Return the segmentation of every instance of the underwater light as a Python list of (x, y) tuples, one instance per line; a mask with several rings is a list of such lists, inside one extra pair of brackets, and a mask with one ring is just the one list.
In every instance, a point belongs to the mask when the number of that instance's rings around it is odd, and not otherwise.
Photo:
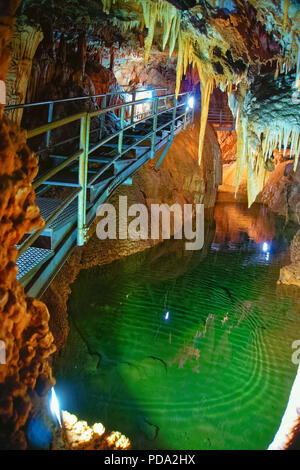
[(189, 108), (193, 109), (194, 107), (194, 97), (189, 97), (188, 102), (188, 108)]
[(169, 312), (166, 312), (165, 317), (164, 316), (165, 320), (167, 320), (169, 319)]
[(51, 391), (50, 408), (53, 415), (55, 416), (59, 423), (60, 427), (62, 427), (61, 419), (60, 408), (57, 396), (56, 395), (54, 388), (52, 387)]

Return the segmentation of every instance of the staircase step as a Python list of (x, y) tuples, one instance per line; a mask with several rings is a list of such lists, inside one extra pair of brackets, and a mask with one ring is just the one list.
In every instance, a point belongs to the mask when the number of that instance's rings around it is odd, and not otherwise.
[[(44, 231), (56, 230), (60, 228), (65, 225), (67, 221), (75, 215), (77, 211), (77, 200), (75, 199), (69, 206), (65, 208), (63, 212), (52, 222), (49, 225)], [(36, 202), (40, 209), (40, 213), (45, 220), (50, 217), (53, 212), (58, 209), (59, 206), (63, 203), (63, 199), (57, 199), (41, 197), (36, 198)]]
[(29, 281), (45, 262), (49, 260), (54, 254), (53, 250), (46, 249), (33, 247), (31, 246), (19, 257), (16, 263), (18, 267), (18, 272), (17, 279), (22, 281), (22, 283)]

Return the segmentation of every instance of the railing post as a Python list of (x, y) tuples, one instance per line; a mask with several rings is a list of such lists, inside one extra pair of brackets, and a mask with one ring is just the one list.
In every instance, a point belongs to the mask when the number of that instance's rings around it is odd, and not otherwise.
[(157, 117), (158, 111), (158, 104), (159, 100), (158, 97), (155, 97), (153, 103), (153, 132), (151, 138), (151, 149), (150, 158), (153, 159), (155, 155), (155, 145), (156, 135), (157, 125), (158, 115)]
[(175, 94), (174, 97), (174, 103), (172, 115), (172, 120), (171, 124), (170, 133), (167, 145), (164, 149), (160, 157), (155, 166), (155, 170), (157, 171), (162, 162), (170, 148), (172, 144), (174, 139), (175, 125), (176, 116), (177, 110), (177, 99)]
[(186, 105), (184, 119), (183, 129), (185, 130), (186, 129), (187, 121), (188, 104), (188, 96), (187, 94)]
[[(49, 102), (48, 113), (48, 123), (52, 122), (53, 114), (53, 102), (51, 102), (50, 104)], [(49, 148), (50, 142), (51, 130), (48, 130), (46, 134), (46, 147)]]
[(125, 118), (125, 106), (121, 108), (121, 112), (120, 121), (121, 131), (118, 138), (118, 152), (121, 153), (122, 153), (123, 137), (124, 122)]
[(171, 134), (172, 136), (174, 135), (175, 125), (176, 116), (177, 110), (177, 99), (175, 94), (174, 97), (174, 104), (172, 116)]
[[(99, 136), (99, 140), (101, 140), (103, 131), (105, 116), (105, 114), (102, 114), (100, 117), (100, 127)], [(101, 109), (105, 109), (107, 105), (107, 96), (106, 94), (103, 98), (101, 105)]]
[[(135, 123), (134, 122), (134, 117), (135, 105), (132, 105), (131, 108), (131, 124)], [(136, 100), (136, 91), (133, 91), (132, 94), (132, 102), (135, 102)]]
[(87, 187), (88, 158), (89, 148), (90, 115), (86, 114), (85, 116), (81, 118), (80, 137), (80, 147), (83, 151), (81, 155), (80, 154), (79, 165), (78, 182), (82, 189), (78, 197), (78, 224), (77, 241), (77, 245), (80, 246), (84, 245), (86, 238), (86, 209)]

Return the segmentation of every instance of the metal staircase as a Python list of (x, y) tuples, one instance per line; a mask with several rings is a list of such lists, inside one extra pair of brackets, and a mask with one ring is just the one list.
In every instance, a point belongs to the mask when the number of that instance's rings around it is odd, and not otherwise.
[[(174, 135), (193, 119), (193, 109), (187, 105), (191, 93), (180, 93), (176, 99), (174, 94), (157, 94), (164, 89), (152, 90), (151, 98), (137, 99), (138, 90), (132, 93), (132, 101), (106, 107), (110, 95), (96, 95), (92, 97), (81, 97), (73, 100), (97, 98), (102, 98), (101, 108), (95, 111), (81, 113), (52, 120), (55, 103), (68, 102), (72, 100), (61, 100), (6, 107), (6, 111), (22, 107), (24, 108), (49, 105), (48, 123), (39, 127), (28, 131), (28, 140), (44, 135), (46, 147), (36, 152), (41, 155), (46, 153), (48, 170), (40, 171), (33, 185), (37, 195), (36, 202), (45, 221), (44, 227), (26, 235), (18, 247), (18, 278), (28, 294), (37, 297), (42, 294), (76, 245), (81, 246), (86, 242), (88, 230), (95, 218), (97, 207), (106, 200), (120, 185), (131, 184), (134, 173), (148, 160), (154, 158), (159, 149), (165, 147), (161, 157), (156, 165), (157, 169), (171, 145)], [(78, 135), (57, 142), (51, 136), (56, 129), (70, 129), (75, 123), (80, 124)], [(106, 119), (110, 113), (119, 114), (114, 131), (106, 132)], [(145, 105), (146, 110), (142, 113), (136, 114), (136, 106)], [(59, 151), (59, 148), (66, 148), (66, 144), (72, 150), (68, 152)]]

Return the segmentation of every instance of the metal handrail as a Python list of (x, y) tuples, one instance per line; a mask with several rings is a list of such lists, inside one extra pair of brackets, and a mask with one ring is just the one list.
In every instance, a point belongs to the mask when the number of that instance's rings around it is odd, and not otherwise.
[(63, 162), (59, 165), (47, 172), (47, 174), (42, 176), (35, 181), (32, 185), (35, 190), (50, 178), (59, 172), (67, 166), (78, 158), (84, 153), (84, 149), (80, 149), (80, 150), (69, 157)]
[[(153, 88), (144, 90), (140, 89), (132, 90), (127, 91), (123, 90), (114, 91), (109, 93), (84, 96), (63, 99), (53, 100), (48, 100), (39, 102), (19, 104), (17, 105), (8, 105), (4, 107), (4, 111), (10, 111), (19, 109), (23, 109), (40, 106), (48, 105), (48, 117), (47, 121), (48, 123), (52, 122), (54, 109), (54, 104), (62, 103), (66, 103), (83, 100), (89, 100), (93, 98), (103, 98), (101, 105), (102, 108), (105, 108), (107, 103), (107, 98), (110, 97), (124, 95), (129, 94), (133, 95), (131, 101), (135, 101), (137, 93), (141, 93), (146, 91), (149, 92), (165, 91), (168, 88)], [(46, 134), (46, 148), (40, 151), (39, 154), (49, 149), (51, 132), (51, 129), (49, 129)], [(134, 113), (134, 105), (132, 108), (132, 120)]]
[[(170, 124), (170, 122), (168, 122), (163, 125), (147, 134), (130, 146), (123, 151), (119, 151), (118, 155), (109, 162), (95, 175), (89, 180), (89, 184), (92, 184), (103, 174), (117, 161), (126, 153), (133, 149), (145, 140), (149, 139), (153, 135), (162, 130)], [(134, 123), (122, 128), (121, 130), (99, 142), (97, 145), (88, 150), (88, 154), (90, 154), (101, 147), (114, 138), (121, 135), (133, 127), (138, 123), (136, 122)], [(167, 108), (160, 112), (153, 113), (145, 118), (137, 122), (139, 123), (152, 118), (157, 117), (165, 113), (179, 108), (187, 105), (184, 103), (178, 105), (176, 99), (176, 105), (170, 108)], [(174, 116), (174, 122), (184, 116), (185, 116), (186, 112), (181, 115), (177, 117)], [(191, 93), (182, 93), (178, 96), (189, 95)], [(163, 96), (155, 98), (159, 101)], [(173, 97), (176, 95), (168, 95), (168, 97)], [(150, 152), (153, 154), (153, 147)]]
[(142, 89), (144, 90), (139, 89), (130, 91), (117, 91), (104, 94), (90, 95), (71, 98), (62, 99), (54, 100), (48, 100), (40, 102), (27, 103), (15, 105), (6, 105), (4, 108), (5, 111), (32, 107), (52, 104), (69, 102), (83, 100), (87, 100), (93, 98), (112, 96), (124, 94), (131, 94), (145, 92), (150, 92), (163, 91), (168, 89), (166, 88), (155, 88), (151, 89)]
[[(77, 245), (83, 245), (86, 240), (87, 224), (86, 226), (87, 214), (87, 205), (86, 201), (88, 185), (92, 185), (102, 174), (126, 153), (130, 150), (135, 148), (142, 142), (147, 139), (151, 138), (151, 151), (150, 158), (154, 157), (155, 134), (171, 124), (171, 133), (173, 137), (175, 126), (175, 122), (184, 116), (186, 123), (187, 107), (183, 113), (176, 117), (176, 110), (182, 106), (186, 106), (190, 93), (186, 92), (178, 95), (187, 97), (186, 101), (178, 104), (176, 96), (171, 94), (136, 100), (107, 107), (89, 113), (87, 112), (80, 113), (50, 122), (44, 125), (29, 131), (27, 135), (29, 139), (76, 121), (80, 120), (80, 136), (79, 150), (72, 155), (68, 157), (59, 165), (49, 170), (43, 175), (36, 180), (33, 184), (34, 190), (43, 184), (54, 184), (49, 179), (79, 158), (78, 184), (73, 185), (76, 189), (62, 203), (56, 210), (46, 221), (44, 226), (30, 235), (19, 248), (18, 253), (18, 258), (39, 237), (47, 226), (56, 219), (69, 204), (78, 196)], [(98, 116), (102, 116), (116, 109), (121, 109), (120, 130), (100, 140), (97, 144), (92, 147), (89, 146), (90, 126), (91, 118)], [(88, 161), (89, 155), (112, 139), (118, 137), (118, 154), (95, 175), (88, 182)], [(129, 147), (123, 150), (123, 136), (124, 132), (136, 126), (136, 125), (153, 118), (153, 130), (144, 136)], [(125, 109), (129, 107), (133, 110), (135, 106), (145, 103), (153, 103), (153, 108), (151, 114), (143, 118), (126, 125), (125, 114)], [(157, 117), (169, 111), (173, 111), (171, 120), (157, 128)], [(165, 100), (165, 107), (167, 98), (174, 98), (174, 106), (158, 111), (158, 104), (160, 100)], [(112, 179), (116, 178), (116, 175), (110, 178)]]
[(27, 131), (27, 137), (28, 139), (32, 138), (49, 131), (73, 122), (80, 119), (88, 113), (79, 113), (74, 115), (59, 119), (46, 124), (32, 130)]

